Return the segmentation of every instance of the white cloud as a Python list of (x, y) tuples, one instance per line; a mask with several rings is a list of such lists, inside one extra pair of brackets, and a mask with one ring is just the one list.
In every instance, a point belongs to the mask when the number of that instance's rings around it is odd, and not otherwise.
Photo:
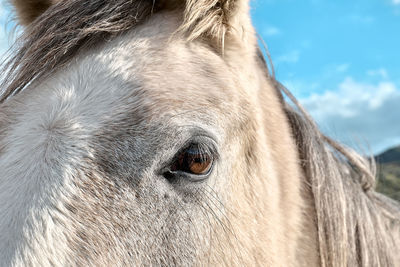
[(5, 11), (4, 4), (2, 1), (0, 4), (0, 18), (3, 18), (5, 14)]
[(387, 69), (381, 68), (379, 69), (369, 70), (367, 71), (367, 75), (371, 77), (376, 77), (381, 78), (387, 80), (389, 76), (386, 70)]
[(285, 63), (296, 63), (299, 61), (300, 57), (300, 51), (296, 50), (294, 50), (292, 51), (277, 57), (274, 61), (276, 64)]
[(346, 63), (345, 64), (337, 65), (335, 69), (337, 71), (335, 72), (341, 73), (345, 72), (349, 69), (350, 65), (351, 64)]
[(275, 36), (281, 34), (280, 28), (279, 30), (277, 27), (271, 26), (266, 26), (263, 31), (264, 32), (262, 32), (264, 36), (268, 37)]
[[(292, 93), (296, 96), (300, 98), (305, 95), (307, 96), (312, 92), (318, 91), (321, 87), (320, 83), (316, 82), (304, 82), (306, 81), (290, 78), (289, 79), (281, 81), (283, 85), (290, 89)], [(295, 78), (295, 75), (291, 76)]]
[(374, 152), (380, 151), (388, 146), (393, 145), (400, 144), (400, 91), (393, 82), (381, 82), (377, 84), (370, 84), (356, 81), (349, 77), (342, 82), (335, 91), (327, 91), (322, 94), (314, 94), (307, 98), (301, 100), (302, 103), (328, 135), (337, 138), (341, 141), (353, 146), (356, 140), (365, 140), (371, 147)]

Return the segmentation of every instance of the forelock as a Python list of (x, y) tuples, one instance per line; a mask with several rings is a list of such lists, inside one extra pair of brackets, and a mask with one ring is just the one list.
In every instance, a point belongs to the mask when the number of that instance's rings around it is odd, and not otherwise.
[(92, 47), (134, 27), (146, 19), (154, 9), (152, 1), (131, 1), (119, 0), (111, 1), (99, 0), (93, 1), (76, 0), (72, 1), (61, 1), (48, 9), (45, 13), (25, 29), (25, 31), (19, 39), (15, 53), (9, 61), (5, 63), (5, 78), (0, 87), (4, 90), (0, 96), (0, 103), (5, 101), (9, 97), (18, 93), (28, 84), (38, 79), (51, 74), (66, 64), (77, 54), (85, 48)]
[(73, 0), (71, 1), (60, 1), (49, 8), (31, 24), (24, 31), (11, 51), (11, 57), (3, 63), (4, 80), (0, 83), (0, 103), (24, 89), (27, 85), (39, 79), (52, 74), (67, 64), (81, 51), (111, 40), (115, 37), (128, 31), (147, 20), (151, 15), (160, 11), (177, 9), (183, 11), (175, 14), (182, 15), (182, 24), (176, 32), (186, 36), (188, 41), (204, 37), (217, 41), (216, 46), (223, 47), (223, 40), (230, 27), (228, 22), (235, 12), (237, 1), (229, 0), (202, 0), (198, 1), (188, 0), (163, 0), (159, 1), (149, 0), (116, 0), (112, 1), (100, 0), (87, 1), (83, 0)]

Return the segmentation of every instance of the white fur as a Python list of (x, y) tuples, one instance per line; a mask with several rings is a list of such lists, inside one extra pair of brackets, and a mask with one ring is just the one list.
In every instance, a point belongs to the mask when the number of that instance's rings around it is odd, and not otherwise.
[[(118, 104), (129, 94), (133, 87), (120, 77), (135, 80), (133, 67), (140, 62), (135, 62), (135, 58), (144, 58), (134, 56), (133, 51), (139, 54), (149, 49), (144, 36), (133, 41), (131, 36), (127, 35), (111, 46), (77, 57), (72, 64), (50, 79), (29, 88), (9, 102), (10, 109), (0, 112), (15, 112), (15, 120), (9, 125), (6, 136), (2, 137), (1, 143), (6, 146), (0, 156), (0, 258), (2, 262), (11, 262), (17, 266), (24, 266), (23, 262), (29, 260), (35, 266), (49, 266), (53, 265), (46, 259), (52, 258), (57, 259), (57, 264), (63, 266), (67, 262), (66, 253), (66, 237), (53, 221), (56, 218), (63, 221), (63, 207), (59, 204), (62, 198), (67, 198), (75, 189), (71, 182), (81, 163), (81, 159), (91, 154), (86, 142), (100, 127), (103, 119), (118, 110), (123, 113), (123, 106)], [(152, 24), (135, 33), (152, 35)], [(61, 209), (55, 212), (54, 207)], [(118, 78), (113, 77), (114, 73)]]

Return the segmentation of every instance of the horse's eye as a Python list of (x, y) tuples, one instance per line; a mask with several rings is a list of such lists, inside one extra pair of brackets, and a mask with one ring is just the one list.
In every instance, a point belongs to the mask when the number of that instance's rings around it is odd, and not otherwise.
[(214, 158), (212, 153), (207, 149), (202, 148), (202, 146), (198, 144), (193, 144), (179, 153), (176, 158), (175, 161), (171, 167), (171, 172), (182, 172), (187, 173), (193, 175), (207, 175), (210, 171), (213, 165)]

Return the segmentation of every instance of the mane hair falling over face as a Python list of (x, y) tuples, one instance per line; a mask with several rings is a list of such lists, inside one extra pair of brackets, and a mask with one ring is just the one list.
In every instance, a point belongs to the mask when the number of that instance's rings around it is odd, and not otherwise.
[(286, 105), (285, 110), (291, 125), (299, 151), (303, 169), (310, 185), (315, 206), (316, 216), (315, 220), (318, 230), (318, 241), (321, 266), (395, 266), (399, 263), (400, 239), (400, 208), (398, 203), (374, 191), (375, 183), (375, 168), (373, 160), (369, 161), (350, 149), (343, 146), (323, 135), (314, 123), (304, 111), (295, 111), (291, 106)]
[(92, 0), (13, 0), (20, 21), (25, 27), (2, 71), (5, 77), (0, 87), (0, 264), (43, 266), (87, 265), (286, 266), (398, 266), (400, 261), (400, 205), (375, 191), (375, 164), (324, 135), (289, 91), (276, 80), (261, 54), (250, 18), (248, 0)]
[[(376, 179), (376, 166), (373, 158), (367, 159), (351, 149), (342, 145), (323, 134), (310, 116), (288, 89), (275, 79), (268, 69), (267, 62), (262, 58), (262, 64), (276, 89), (281, 94), (287, 96), (292, 103), (283, 103), (298, 149), (302, 168), (306, 178), (306, 183), (311, 192), (315, 208), (315, 220), (318, 231), (318, 241), (321, 266), (397, 266), (399, 261), (400, 243), (400, 206), (397, 202), (374, 191)], [(272, 62), (270, 62), (273, 74), (274, 72)]]

